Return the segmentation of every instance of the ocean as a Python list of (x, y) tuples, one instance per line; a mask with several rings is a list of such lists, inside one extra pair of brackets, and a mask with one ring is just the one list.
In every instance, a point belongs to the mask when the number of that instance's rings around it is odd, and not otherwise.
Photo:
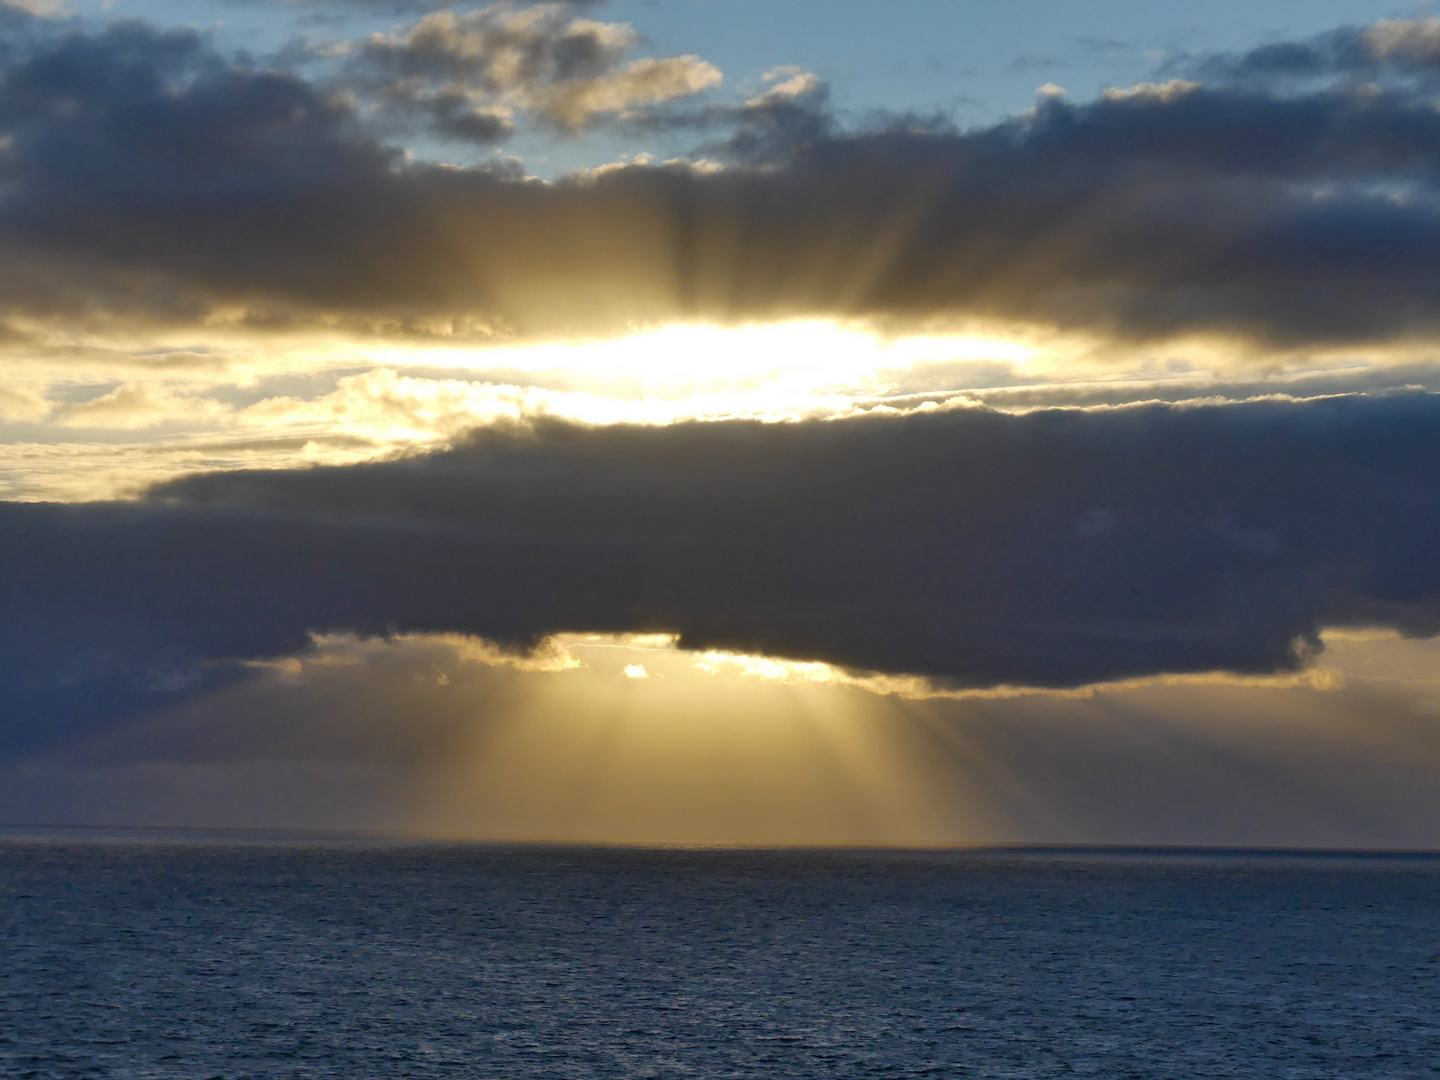
[(293, 837), (145, 833), (73, 834), (0, 835), (0, 1077), (230, 1078), (815, 1078), (925, 1077), (1024, 1078), (1404, 1078), (1440, 1076), (1440, 857), (1073, 850), (842, 852), (526, 848)]

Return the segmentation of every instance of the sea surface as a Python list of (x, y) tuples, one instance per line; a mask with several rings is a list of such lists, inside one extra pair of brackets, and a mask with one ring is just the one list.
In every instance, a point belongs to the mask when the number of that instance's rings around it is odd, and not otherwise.
[(0, 1077), (478, 1077), (826, 1077), (1353, 1078), (1440, 1077), (1440, 859), (1430, 857), (1018, 850), (935, 854), (520, 848), (292, 838), (155, 834), (16, 835), (0, 835)]

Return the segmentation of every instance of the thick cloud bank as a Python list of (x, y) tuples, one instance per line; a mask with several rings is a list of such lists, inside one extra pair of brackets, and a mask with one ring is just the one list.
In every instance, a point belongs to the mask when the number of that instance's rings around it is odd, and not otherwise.
[[(1290, 343), (1382, 340), (1435, 334), (1440, 317), (1440, 120), (1431, 22), (1400, 23), (1196, 65), (1195, 80), (1141, 86), (1080, 105), (1049, 98), (1027, 116), (966, 133), (904, 121), (866, 133), (845, 132), (825, 111), (823, 88), (801, 77), (743, 105), (666, 112), (668, 96), (707, 86), (711, 75), (690, 57), (688, 73), (616, 67), (622, 42), (571, 21), (546, 49), (541, 83), (515, 83), (562, 127), (624, 114), (627, 125), (701, 125), (726, 167), (628, 165), (548, 184), (503, 169), (443, 167), (408, 158), (367, 126), (342, 72), (333, 84), (217, 56), (197, 34), (122, 23), (98, 34), (17, 29), (0, 57), (0, 313), (9, 317), (337, 326), (422, 332), (554, 335), (677, 319), (752, 320), (803, 314), (922, 320), (977, 315), (1080, 327), (1134, 337), (1206, 332)], [(408, 63), (465, 56), (492, 83), (502, 26), (432, 23), (420, 39), (371, 42), (358, 56)], [(420, 106), (498, 136), (509, 120), (420, 88)]]
[(1276, 672), (1302, 665), (1324, 625), (1385, 625), (1418, 635), (1440, 632), (1440, 397), (1417, 394), (1197, 407), (1151, 406), (1011, 415), (975, 410), (791, 424), (724, 423), (586, 428), (555, 424), (480, 433), (445, 453), (365, 466), (200, 475), (161, 486), (145, 504), (0, 505), (5, 740), (14, 747), (236, 676), (232, 661), (301, 649), (308, 631), (461, 631), (523, 646), (552, 631), (678, 631), (685, 646), (725, 648), (935, 677), (958, 686), (1071, 686), (1118, 678), (1193, 671)]

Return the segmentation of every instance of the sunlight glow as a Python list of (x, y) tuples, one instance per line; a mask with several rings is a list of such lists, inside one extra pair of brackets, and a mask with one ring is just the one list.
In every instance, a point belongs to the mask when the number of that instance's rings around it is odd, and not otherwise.
[(1095, 683), (1073, 688), (1023, 686), (955, 687), (921, 675), (895, 674), (849, 669), (819, 661), (798, 661), (770, 656), (714, 650), (695, 651), (679, 648), (679, 634), (570, 633), (550, 635), (529, 651), (507, 650), (485, 640), (458, 634), (400, 634), (387, 637), (363, 637), (351, 634), (311, 634), (311, 648), (297, 656), (249, 662), (252, 667), (269, 670), (282, 679), (299, 681), (308, 669), (362, 665), (399, 646), (439, 649), (460, 664), (531, 673), (593, 672), (628, 679), (677, 678), (699, 694), (719, 681), (858, 691), (870, 696), (914, 701), (1011, 699), (1020, 697), (1080, 699), (1151, 688), (1221, 686), (1261, 689), (1307, 689), (1328, 693), (1346, 687), (1345, 667), (1352, 664), (1348, 643), (1399, 640), (1394, 634), (1335, 630), (1324, 633), (1327, 653), (1346, 658), (1342, 664), (1312, 664), (1297, 671), (1243, 675), (1222, 671), (1170, 674)]
[[(443, 691), (472, 702), (477, 718), (468, 735), (446, 753), (447, 768), (415, 794), (415, 812), (428, 823), (450, 820), (457, 834), (474, 834), (476, 821), (515, 839), (653, 843), (872, 844), (946, 842), (966, 816), (964, 795), (937, 784), (908, 724), (890, 722), (895, 706), (837, 683), (786, 684), (731, 670), (705, 671), (697, 666), (697, 654), (678, 649), (673, 636), (573, 635), (552, 640), (577, 665), (541, 673), (476, 665), (454, 669)], [(496, 718), (494, 701), (507, 701), (506, 713)]]
[(767, 387), (790, 394), (862, 382), (883, 370), (908, 368), (921, 363), (988, 361), (1024, 363), (1035, 349), (1020, 335), (996, 331), (904, 336), (891, 339), (862, 327), (812, 319), (733, 327), (692, 324), (669, 325), (614, 339), (491, 346), (482, 349), (428, 344), (417, 349), (398, 346), (364, 349), (375, 362), (388, 366), (426, 365), (565, 375), (632, 396), (685, 397), (737, 388), (752, 390)]
[[(319, 635), (298, 655), (254, 665), (256, 678), (224, 690), (209, 707), (227, 737), (275, 739), (292, 756), (338, 740), (354, 753), (415, 762), (413, 781), (396, 794), (415, 830), (471, 838), (622, 843), (929, 845), (1002, 838), (1014, 831), (1083, 840), (1063, 799), (1051, 799), (1075, 739), (1118, 738), (1141, 754), (1162, 753), (1168, 737), (1260, 754), (1302, 730), (1342, 750), (1397, 761), (1423, 742), (1426, 754), (1440, 754), (1440, 680), (1434, 677), (1440, 641), (1409, 642), (1394, 635), (1338, 630), (1325, 633), (1330, 668), (1263, 679), (1216, 674), (1107, 684), (1069, 691), (1028, 688), (954, 692), (917, 678), (848, 671), (825, 663), (681, 648), (676, 634), (560, 633), (526, 653), (457, 634)], [(278, 724), (267, 722), (265, 705), (282, 693), (304, 703)], [(174, 744), (180, 716), (156, 721), (147, 745)], [(1037, 742), (1010, 738), (1038, 724), (1046, 735)], [(1035, 768), (1052, 769), (1045, 784), (1034, 783)], [(1057, 740), (1062, 752), (1052, 761), (1044, 747)]]
[(477, 427), (550, 418), (586, 424), (654, 424), (731, 419), (775, 422), (979, 407), (1016, 412), (1049, 407), (1103, 407), (1146, 400), (1199, 401), (1324, 393), (1330, 387), (1368, 387), (1389, 368), (1413, 381), (1411, 365), (1429, 357), (1418, 344), (1353, 354), (1256, 355), (1254, 346), (1211, 338), (1128, 343), (1060, 329), (977, 321), (892, 334), (875, 325), (811, 319), (751, 326), (669, 325), (610, 339), (537, 342), (481, 342), (456, 336), (362, 337), (335, 331), (263, 335), (224, 325), (115, 340), (54, 332), (22, 354), (0, 343), (7, 370), (0, 384), (0, 427), (19, 425), (0, 445), (0, 494), (9, 499), (66, 501), (131, 497), (152, 483), (191, 471), (350, 464), (443, 443)]

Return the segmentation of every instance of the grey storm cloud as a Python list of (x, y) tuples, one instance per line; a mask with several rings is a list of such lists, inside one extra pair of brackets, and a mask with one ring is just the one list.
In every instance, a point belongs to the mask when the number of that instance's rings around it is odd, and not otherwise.
[(140, 504), (0, 505), (1, 729), (10, 754), (247, 676), (237, 661), (302, 651), (309, 632), (462, 632), (523, 649), (553, 631), (672, 632), (685, 647), (729, 649), (930, 677), (952, 687), (1070, 687), (1105, 680), (1190, 672), (1274, 673), (1298, 669), (1315, 655), (1323, 626), (1383, 626), (1422, 636), (1440, 629), (1440, 396), (1416, 393), (1182, 407), (1163, 405), (1007, 414), (978, 409), (794, 423), (725, 422), (591, 428), (553, 422), (479, 431), (445, 452), (358, 466), (196, 475), (159, 486)]
[[(13, 40), (0, 65), (0, 315), (196, 323), (218, 309), (241, 310), (254, 327), (303, 324), (529, 336), (606, 332), (677, 318), (737, 321), (812, 315), (908, 320), (967, 315), (1026, 320), (1140, 339), (1205, 332), (1294, 345), (1382, 341), (1433, 335), (1440, 320), (1440, 112), (1424, 78), (1361, 84), (1338, 78), (1282, 92), (1250, 79), (1148, 86), (1081, 104), (1047, 99), (1029, 115), (968, 133), (900, 121), (868, 132), (845, 131), (826, 109), (823, 91), (730, 107), (726, 168), (636, 165), (545, 183), (500, 168), (431, 166), (380, 140), (334, 86), (216, 56), (200, 35), (125, 23), (96, 34), (44, 32)], [(468, 116), (458, 89), (438, 105), (452, 121), (498, 132), (503, 116)], [(1384, 56), (1415, 55), (1421, 46), (1394, 29)], [(700, 108), (691, 119), (713, 127), (721, 113)]]

